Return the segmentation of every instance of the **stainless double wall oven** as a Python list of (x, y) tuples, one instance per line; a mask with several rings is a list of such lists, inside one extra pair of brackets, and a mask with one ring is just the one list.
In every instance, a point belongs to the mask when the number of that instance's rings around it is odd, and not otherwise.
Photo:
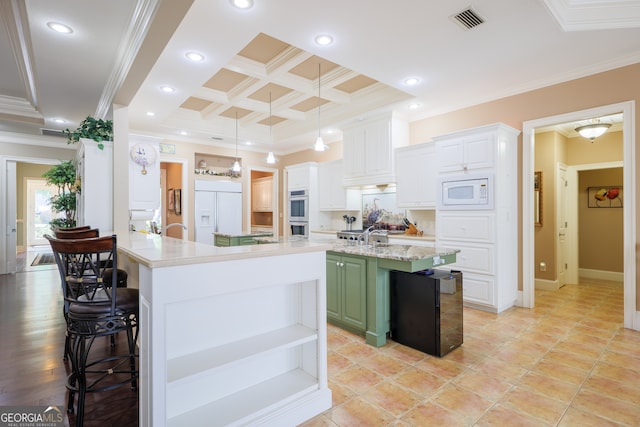
[(309, 229), (309, 199), (308, 190), (304, 189), (299, 189), (297, 190), (290, 190), (288, 194), (288, 221), (292, 236), (297, 236), (308, 237)]

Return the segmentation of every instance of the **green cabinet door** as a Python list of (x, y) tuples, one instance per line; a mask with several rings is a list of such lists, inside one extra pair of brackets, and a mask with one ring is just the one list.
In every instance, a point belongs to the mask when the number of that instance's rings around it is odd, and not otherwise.
[(366, 260), (358, 258), (342, 257), (341, 269), (343, 273), (342, 294), (342, 320), (354, 327), (362, 331), (366, 330), (366, 268)]
[(326, 261), (326, 269), (327, 319), (332, 323), (356, 332), (364, 332), (366, 328), (366, 306), (367, 262), (365, 258), (337, 255), (327, 252)]

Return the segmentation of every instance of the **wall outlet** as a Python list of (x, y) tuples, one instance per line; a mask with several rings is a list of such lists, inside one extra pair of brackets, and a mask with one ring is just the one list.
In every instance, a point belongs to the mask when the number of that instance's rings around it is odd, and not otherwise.
[(544, 262), (540, 262), (539, 265), (539, 270), (542, 271), (546, 271), (546, 263)]

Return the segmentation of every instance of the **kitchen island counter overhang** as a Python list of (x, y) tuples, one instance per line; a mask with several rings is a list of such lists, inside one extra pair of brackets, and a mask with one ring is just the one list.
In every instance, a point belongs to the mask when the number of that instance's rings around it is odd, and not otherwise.
[(297, 425), (331, 407), (331, 392), (327, 384), (326, 314), (326, 253), (330, 245), (302, 240), (266, 245), (220, 247), (136, 232), (117, 233), (120, 261), (137, 279), (140, 292), (140, 426), (221, 425), (263, 423), (274, 425)]

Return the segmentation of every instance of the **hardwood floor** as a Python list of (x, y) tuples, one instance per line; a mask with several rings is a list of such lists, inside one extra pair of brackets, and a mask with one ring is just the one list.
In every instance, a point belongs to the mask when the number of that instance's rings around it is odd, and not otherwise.
[[(2, 343), (0, 353), (0, 364), (2, 368), (0, 378), (0, 405), (44, 405), (57, 406), (66, 412), (67, 392), (65, 385), (71, 366), (62, 359), (65, 333), (65, 323), (62, 311), (62, 298), (58, 272), (55, 267), (0, 276), (0, 339)], [(84, 426), (138, 426), (138, 394), (126, 385), (114, 390), (87, 394)], [(97, 356), (107, 354), (112, 351), (107, 338), (96, 341), (93, 350)], [(66, 413), (65, 425), (75, 426), (75, 415)], [(126, 335), (120, 333), (115, 347), (126, 346)]]

